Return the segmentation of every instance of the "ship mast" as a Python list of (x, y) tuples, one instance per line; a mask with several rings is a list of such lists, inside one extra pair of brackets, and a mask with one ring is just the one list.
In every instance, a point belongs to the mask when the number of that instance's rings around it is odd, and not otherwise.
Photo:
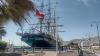
[[(43, 25), (43, 20), (41, 21), (40, 19), (40, 32), (41, 34), (43, 30), (43, 26), (42, 23)], [(41, 10), (43, 13), (44, 7), (44, 0), (42, 0), (41, 6)]]
[[(54, 42), (56, 42), (56, 45), (55, 43), (56, 47), (56, 51), (58, 51), (59, 41), (60, 43), (59, 39), (60, 41), (58, 31), (58, 27), (61, 27), (63, 25), (58, 25), (57, 23), (58, 17), (56, 15), (56, 9), (55, 11), (56, 7), (54, 7), (53, 11), (51, 7), (52, 3), (51, 5), (51, 0), (49, 0), (46, 2), (48, 2), (45, 8), (45, 3), (44, 2), (46, 1), (43, 0), (41, 0), (41, 3), (39, 7), (39, 10), (45, 13), (45, 15), (43, 19), (44, 20), (38, 20), (40, 21), (36, 24), (32, 24), (30, 25), (34, 25), (38, 26), (34, 28), (32, 26), (31, 28), (33, 29), (29, 29), (33, 32), (32, 33), (36, 32), (33, 30), (37, 30), (35, 31), (40, 30), (37, 32), (41, 33), (45, 33), (47, 36), (47, 34), (51, 36), (49, 37), (48, 35), (48, 37), (53, 39)], [(24, 34), (23, 31), (22, 34)], [(46, 9), (46, 10), (45, 11), (45, 9)], [(18, 35), (19, 35), (19, 34), (18, 33)]]
[[(54, 8), (53, 13), (50, 12), (52, 12), (51, 9), (51, 0), (49, 0), (48, 3), (48, 17), (49, 17), (47, 22), (48, 26), (48, 32), (52, 34), (53, 35), (53, 39), (54, 37), (56, 41), (56, 50), (58, 53), (58, 34), (59, 36), (58, 32), (58, 28), (56, 28), (60, 26), (57, 26), (57, 22), (56, 18), (57, 20), (56, 14), (56, 10), (55, 12), (56, 6)], [(52, 13), (54, 15), (51, 15)]]
[(47, 29), (50, 34), (51, 29), (50, 31), (51, 26), (50, 28), (51, 22), (51, 2), (52, 1), (48, 0), (48, 10), (47, 8), (48, 12), (47, 15), (48, 13), (47, 25)]

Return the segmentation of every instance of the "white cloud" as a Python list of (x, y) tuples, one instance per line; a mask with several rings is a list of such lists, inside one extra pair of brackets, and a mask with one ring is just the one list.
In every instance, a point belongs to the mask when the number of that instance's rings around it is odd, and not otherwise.
[(0, 0), (0, 4), (1, 6), (6, 5), (7, 5), (9, 4), (5, 1), (7, 0)]
[(85, 3), (83, 4), (88, 5), (89, 0), (77, 0), (80, 2)]
[(83, 4), (88, 6), (92, 4), (91, 2), (93, 2), (93, 3), (97, 1), (98, 0), (76, 0), (79, 2), (83, 3)]

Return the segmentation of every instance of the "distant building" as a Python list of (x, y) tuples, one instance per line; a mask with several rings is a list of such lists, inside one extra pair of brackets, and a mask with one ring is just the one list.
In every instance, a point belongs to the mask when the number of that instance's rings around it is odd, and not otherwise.
[(78, 43), (79, 46), (85, 48), (91, 48), (91, 47), (95, 49), (99, 47), (99, 41), (98, 37), (93, 37), (89, 38), (81, 39), (76, 39), (70, 40), (74, 43)]

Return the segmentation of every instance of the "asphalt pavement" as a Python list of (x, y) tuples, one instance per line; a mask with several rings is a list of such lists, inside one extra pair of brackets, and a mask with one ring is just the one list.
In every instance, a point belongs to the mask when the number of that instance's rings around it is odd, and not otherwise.
[(93, 53), (91, 53), (89, 52), (80, 50), (79, 56), (98, 56)]
[(67, 51), (60, 54), (57, 56), (98, 56), (93, 53), (88, 52), (80, 50), (78, 53), (78, 50), (70, 50), (72, 51)]
[(32, 54), (28, 56), (32, 56), (98, 56), (96, 55), (93, 53), (92, 53), (85, 51), (80, 50), (78, 53), (78, 50), (69, 50), (67, 51), (63, 51), (59, 53), (57, 54), (59, 55), (56, 55), (56, 52), (54, 51), (44, 51), (44, 54), (42, 55), (39, 53), (36, 54), (38, 55), (33, 54), (35, 55)]

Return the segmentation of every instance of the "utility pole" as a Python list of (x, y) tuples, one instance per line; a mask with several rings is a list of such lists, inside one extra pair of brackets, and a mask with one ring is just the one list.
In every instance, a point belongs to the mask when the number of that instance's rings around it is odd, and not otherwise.
[(96, 26), (97, 34), (97, 35), (99, 42), (99, 50), (100, 48), (100, 41), (99, 30), (99, 24), (100, 22), (94, 22)]
[(57, 22), (56, 18), (55, 11), (54, 9), (54, 23), (55, 27), (54, 30), (54, 34), (56, 38), (56, 51), (58, 54), (58, 33), (57, 24), (56, 20)]
[(99, 31), (98, 23), (96, 23), (97, 33), (97, 34), (99, 41), (99, 49), (100, 47), (100, 42)]

